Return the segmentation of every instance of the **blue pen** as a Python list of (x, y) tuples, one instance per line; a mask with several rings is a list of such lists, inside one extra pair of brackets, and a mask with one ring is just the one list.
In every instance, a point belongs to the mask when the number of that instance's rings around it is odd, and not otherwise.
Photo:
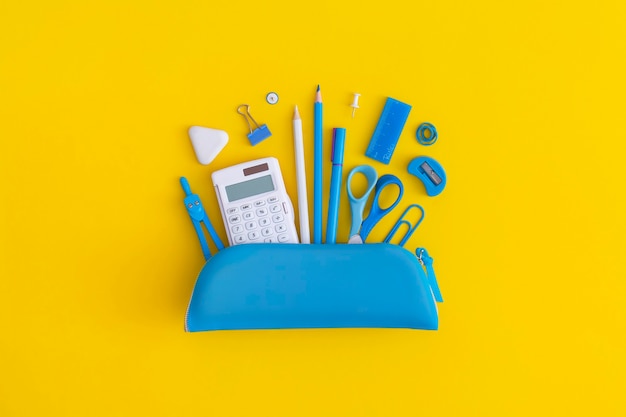
[(314, 184), (313, 227), (313, 243), (322, 243), (322, 201), (323, 197), (322, 193), (323, 185), (323, 164), (322, 160), (323, 148), (323, 106), (320, 85), (317, 86), (316, 97), (314, 107)]
[(340, 193), (342, 185), (342, 170), (344, 153), (344, 149), (346, 133), (346, 129), (342, 128), (335, 128), (333, 131), (333, 142), (331, 159), (332, 163), (331, 186), (330, 190), (326, 237), (326, 243), (336, 243), (336, 238), (337, 226), (339, 214), (340, 198)]

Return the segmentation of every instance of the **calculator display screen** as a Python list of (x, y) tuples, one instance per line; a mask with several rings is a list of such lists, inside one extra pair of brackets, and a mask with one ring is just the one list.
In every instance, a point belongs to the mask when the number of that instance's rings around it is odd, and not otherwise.
[(228, 186), (224, 186), (229, 202), (235, 201), (259, 194), (275, 190), (271, 175), (268, 175), (261, 177)]

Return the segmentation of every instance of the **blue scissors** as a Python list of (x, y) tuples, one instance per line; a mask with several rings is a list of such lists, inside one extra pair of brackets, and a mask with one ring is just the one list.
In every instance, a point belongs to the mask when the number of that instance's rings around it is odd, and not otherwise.
[[(347, 190), (350, 202), (352, 217), (352, 223), (350, 231), (350, 237), (348, 243), (363, 243), (375, 225), (399, 203), (403, 195), (403, 185), (399, 178), (393, 175), (389, 174), (384, 175), (379, 178), (375, 169), (368, 165), (362, 165), (354, 168), (349, 174), (347, 180)], [(380, 206), (379, 197), (384, 188), (391, 185), (396, 185), (399, 189), (398, 195), (394, 203), (390, 206), (384, 209)], [(357, 173), (363, 174), (367, 181), (367, 189), (362, 197), (356, 198), (353, 194), (351, 188), (352, 178)], [(363, 219), (363, 215), (365, 207), (370, 195), (375, 188), (373, 201), (367, 218)]]

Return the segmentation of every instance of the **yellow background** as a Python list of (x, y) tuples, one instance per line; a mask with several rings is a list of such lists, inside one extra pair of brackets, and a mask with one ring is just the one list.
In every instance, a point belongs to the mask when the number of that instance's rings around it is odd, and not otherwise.
[[(626, 415), (626, 301), (624, 164), (626, 132), (624, 125), (626, 9), (621, 1), (571, 2), (325, 1), (175, 1), (93, 2), (59, 0), (48, 2), (0, 2), (0, 416), (60, 415), (74, 416), (199, 415), (234, 416), (388, 416), (403, 415), (510, 416)], [(178, 177), (185, 174), (225, 240), (209, 172), (259, 156), (278, 156), (292, 200), (296, 201), (291, 115), (296, 103), (303, 113), (308, 167), (312, 169), (312, 102), (318, 82), (324, 91), (326, 147), (332, 126), (347, 127), (346, 171), (356, 164), (371, 163), (378, 171), (398, 174), (407, 186), (402, 206), (414, 201), (426, 207), (426, 219), (406, 247), (426, 246), (433, 257), (443, 295), (439, 332), (363, 329), (183, 333), (183, 318), (195, 278), (204, 261), (182, 201)], [(363, 156), (387, 95), (414, 106), (391, 164), (387, 167)], [(445, 166), (450, 182), (441, 196), (428, 199), (421, 185), (405, 171), (407, 162), (419, 154), (432, 155)], [(192, 124), (228, 130), (228, 146), (208, 168), (197, 163), (185, 130)], [(274, 136), (254, 148), (246, 141), (246, 125), (234, 108), (249, 102), (253, 116), (270, 127)], [(424, 120), (436, 124), (441, 138), (427, 149), (414, 142), (415, 128)], [(349, 214), (344, 194), (338, 238), (347, 238)], [(355, 119), (350, 118), (352, 92), (363, 94)], [(374, 230), (371, 241), (383, 238), (391, 220)], [(269, 90), (281, 95), (275, 107), (264, 102)]]

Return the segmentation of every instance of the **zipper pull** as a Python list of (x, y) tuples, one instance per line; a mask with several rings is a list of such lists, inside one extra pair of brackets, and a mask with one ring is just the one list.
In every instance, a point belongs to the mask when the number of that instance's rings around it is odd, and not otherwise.
[(437, 281), (433, 266), (433, 258), (429, 256), (428, 251), (424, 248), (417, 248), (415, 252), (421, 265), (426, 269), (426, 274), (434, 297), (437, 302), (443, 302), (443, 300)]

